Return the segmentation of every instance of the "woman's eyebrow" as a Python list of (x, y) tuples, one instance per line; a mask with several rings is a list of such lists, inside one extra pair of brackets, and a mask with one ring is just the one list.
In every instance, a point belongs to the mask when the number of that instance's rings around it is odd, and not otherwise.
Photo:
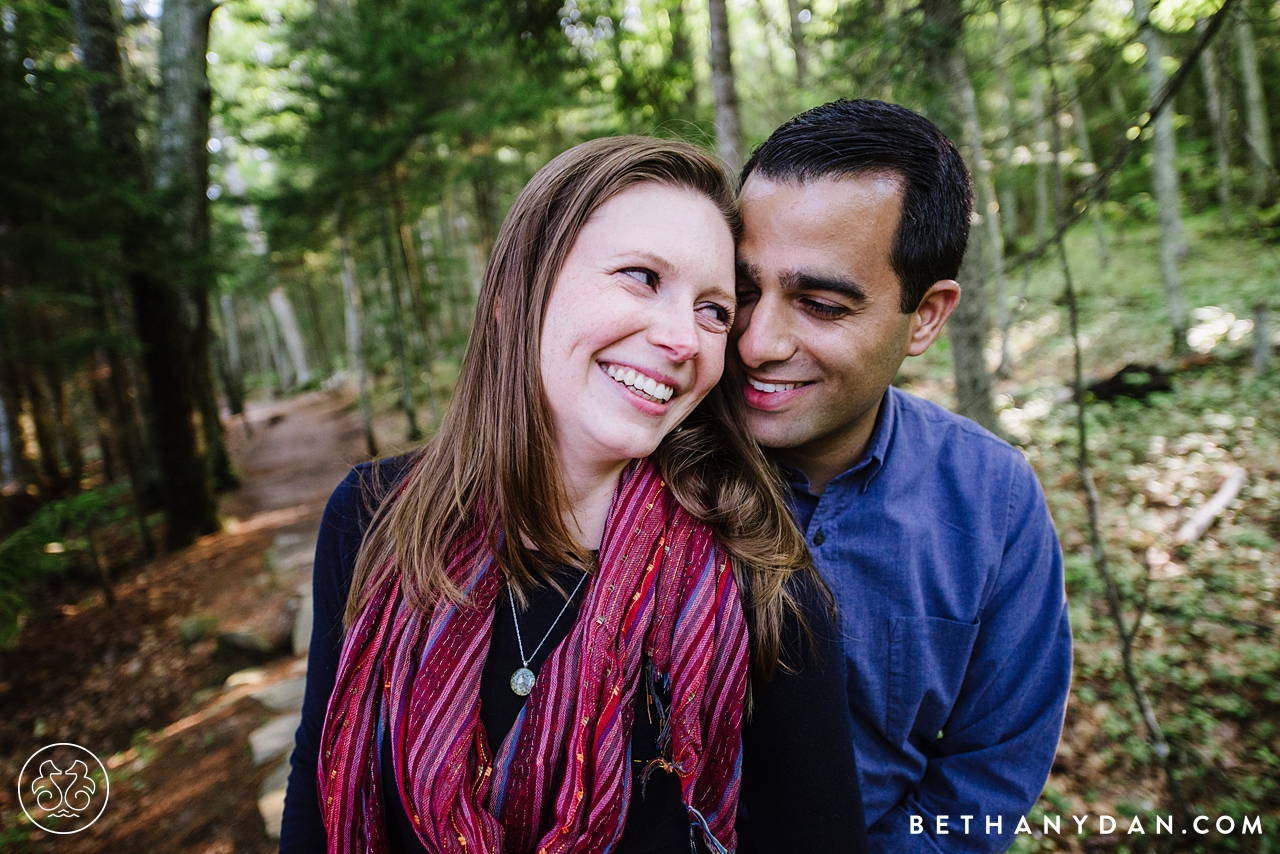
[(668, 274), (675, 274), (679, 272), (678, 267), (666, 257), (644, 249), (626, 249), (616, 253), (613, 257), (613, 263), (629, 263), (637, 261), (648, 264)]
[(779, 277), (780, 284), (787, 290), (824, 291), (841, 296), (856, 302), (865, 302), (868, 298), (865, 290), (852, 280), (839, 277), (827, 276), (801, 271), (785, 271)]

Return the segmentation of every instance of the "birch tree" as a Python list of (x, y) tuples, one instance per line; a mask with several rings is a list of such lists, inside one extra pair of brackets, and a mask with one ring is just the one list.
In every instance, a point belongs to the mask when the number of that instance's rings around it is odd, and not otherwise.
[[(958, 412), (994, 432), (999, 430), (992, 397), (991, 377), (985, 363), (985, 350), (990, 330), (989, 312), (984, 280), (991, 258), (984, 257), (992, 250), (986, 233), (980, 233), (977, 240), (973, 240), (960, 273), (963, 295), (948, 324), (953, 356)], [(968, 111), (966, 103), (973, 95), (962, 40), (964, 18), (959, 0), (923, 0), (921, 4), (927, 29), (934, 37), (926, 52), (926, 64), (936, 89), (944, 95), (945, 104), (939, 106), (935, 120), (943, 131), (954, 138), (959, 136), (964, 127), (957, 125), (955, 117), (964, 117)]]
[(710, 59), (715, 107), (715, 119), (717, 151), (734, 175), (740, 171), (744, 161), (744, 145), (734, 71), (732, 63), (728, 16), (725, 0), (708, 0), (710, 23)]
[[(1207, 45), (1200, 59), (1200, 65), (1206, 96), (1209, 118), (1212, 125), (1216, 164), (1218, 176), (1218, 191), (1220, 211), (1224, 226), (1230, 227), (1233, 218), (1230, 167), (1230, 139), (1227, 113), (1224, 107), (1218, 76), (1218, 65), (1215, 51)], [(1197, 30), (1202, 33), (1207, 23), (1201, 18), (1197, 23)]]
[[(1175, 354), (1187, 353), (1187, 308), (1178, 265), (1186, 250), (1182, 217), (1172, 110), (1170, 105), (1154, 118), (1152, 144), (1152, 177), (1160, 221), (1159, 267), (1164, 288)], [(1135, 0), (1134, 8), (1141, 31), (1141, 40), (1146, 48), (1145, 61), (1150, 101), (1155, 102), (1165, 87), (1166, 76), (1161, 63), (1165, 54), (1163, 38), (1150, 20), (1151, 0)]]
[(1274, 175), (1268, 115), (1258, 67), (1258, 63), (1252, 27), (1247, 15), (1247, 4), (1242, 4), (1236, 8), (1235, 30), (1245, 94), (1247, 125), (1247, 149), (1248, 159), (1253, 171), (1252, 198), (1255, 207), (1261, 207), (1270, 197), (1269, 191)]
[(802, 88), (806, 85), (808, 74), (808, 56), (804, 38), (804, 29), (808, 16), (808, 10), (803, 9), (800, 0), (788, 0), (788, 9), (790, 21), (790, 37), (795, 63), (795, 78), (797, 87)]
[(282, 286), (277, 286), (269, 293), (269, 304), (279, 329), (298, 386), (306, 386), (311, 382), (312, 376), (308, 363), (302, 337), (291, 302)]
[(344, 226), (339, 223), (339, 234), (340, 267), (343, 292), (349, 370), (355, 375), (364, 430), (367, 451), (370, 457), (377, 457), (378, 449), (373, 428), (372, 411), (369, 381), (365, 366), (363, 347), (360, 292), (357, 282), (355, 264), (350, 252)]

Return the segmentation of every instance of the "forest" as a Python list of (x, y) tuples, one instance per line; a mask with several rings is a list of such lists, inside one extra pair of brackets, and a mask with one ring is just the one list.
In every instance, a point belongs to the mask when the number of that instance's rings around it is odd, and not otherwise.
[[(968, 416), (1020, 448), (1041, 478), (1064, 550), (1075, 651), (1073, 690), (1054, 770), (1015, 852), (1280, 851), (1280, 214), (1280, 3), (1268, 0), (111, 0), (0, 0), (0, 778), (0, 851), (273, 851), (256, 795), (268, 767), (248, 761), (247, 734), (269, 717), (235, 691), (239, 674), (289, 666), (280, 650), (234, 656), (214, 596), (295, 602), (282, 548), (313, 539), (324, 497), (354, 461), (409, 450), (431, 435), (451, 395), (483, 270), (507, 206), (536, 169), (576, 142), (624, 132), (683, 138), (717, 152), (733, 171), (787, 117), (833, 98), (879, 98), (921, 111), (958, 143), (973, 175), (976, 203), (960, 308), (930, 352), (906, 363), (895, 384)], [(113, 806), (97, 829), (60, 846), (25, 819), (10, 784), (33, 749), (52, 740), (90, 745), (113, 771)], [(167, 805), (174, 832), (135, 844), (149, 798), (177, 791), (200, 753), (230, 800), (193, 818)], [(1157, 836), (1155, 815), (1218, 820), (1207, 836)], [(1042, 833), (1042, 814), (1093, 815), (1085, 832)], [(260, 448), (289, 428), (269, 467)]]

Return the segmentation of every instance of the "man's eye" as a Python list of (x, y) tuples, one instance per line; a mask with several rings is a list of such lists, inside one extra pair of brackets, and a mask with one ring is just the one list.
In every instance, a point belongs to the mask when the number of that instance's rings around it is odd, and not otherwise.
[(739, 305), (752, 304), (758, 300), (759, 296), (759, 290), (753, 287), (740, 286), (736, 288), (736, 298)]
[(845, 307), (808, 299), (806, 299), (801, 301), (805, 309), (820, 317), (832, 319), (842, 317), (849, 313)]
[(656, 287), (659, 279), (655, 272), (646, 268), (638, 267), (634, 268), (626, 268), (620, 271), (620, 272), (633, 278), (649, 287)]

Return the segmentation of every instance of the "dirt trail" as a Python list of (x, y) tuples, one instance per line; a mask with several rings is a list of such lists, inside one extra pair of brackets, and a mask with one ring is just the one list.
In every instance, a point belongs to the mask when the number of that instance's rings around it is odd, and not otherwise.
[[(123, 578), (117, 583), (117, 608), (108, 610), (88, 588), (69, 587), (33, 612), (16, 649), (0, 652), (0, 780), (0, 851), (117, 852), (156, 854), (263, 854), (274, 850), (258, 810), (259, 791), (274, 765), (254, 765), (248, 736), (279, 715), (279, 708), (253, 684), (227, 687), (227, 674), (245, 666), (215, 640), (218, 632), (288, 636), (300, 589), (310, 577), (309, 555), (328, 494), (364, 452), (360, 423), (348, 401), (319, 392), (248, 409), (249, 436), (240, 420), (227, 425), (229, 450), (244, 485), (219, 503), (226, 529)], [(99, 822), (72, 837), (32, 832), (19, 808), (13, 783), (24, 759), (42, 745), (67, 740), (90, 747), (111, 769), (111, 799)], [(296, 683), (306, 658), (285, 657), (263, 667), (255, 684)]]

